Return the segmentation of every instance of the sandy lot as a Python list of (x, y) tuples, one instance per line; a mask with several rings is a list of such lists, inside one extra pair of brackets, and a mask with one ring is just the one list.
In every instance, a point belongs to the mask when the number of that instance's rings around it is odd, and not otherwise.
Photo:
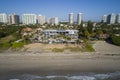
[(99, 52), (101, 54), (120, 54), (120, 46), (117, 46), (109, 44), (104, 41), (98, 41), (97, 43), (96, 41), (96, 45), (95, 43), (93, 47), (95, 48), (96, 52)]
[[(66, 45), (68, 44), (48, 44), (36, 43), (32, 43), (34, 44), (25, 45), (26, 51), (27, 52), (37, 53), (37, 52), (41, 53), (52, 52), (51, 50), (55, 48), (59, 49), (63, 49), (67, 47), (77, 47), (77, 45), (71, 44)], [(80, 47), (80, 46), (79, 45), (79, 47)]]

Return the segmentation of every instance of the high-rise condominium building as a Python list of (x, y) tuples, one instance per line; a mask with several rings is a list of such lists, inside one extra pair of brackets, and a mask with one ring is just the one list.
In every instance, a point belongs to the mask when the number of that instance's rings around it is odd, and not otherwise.
[(59, 23), (58, 17), (55, 17), (50, 19), (50, 24), (54, 25), (58, 25)]
[(71, 13), (69, 15), (69, 24), (73, 24), (74, 22), (74, 15), (75, 14)]
[(115, 24), (116, 20), (116, 15), (112, 13), (113, 14), (108, 15), (107, 22), (109, 24)]
[(38, 24), (41, 24), (42, 25), (46, 23), (46, 17), (42, 15), (38, 15), (37, 20), (38, 20)]
[(22, 23), (25, 24), (36, 24), (36, 20), (37, 20), (36, 14), (23, 14), (22, 17)]
[(19, 20), (19, 16), (20, 15), (12, 14), (8, 16), (8, 20), (9, 24), (19, 24), (20, 18)]
[(119, 23), (120, 23), (120, 15), (119, 13), (116, 17), (116, 22)]
[(77, 16), (77, 21), (78, 25), (80, 25), (82, 21), (82, 13), (79, 13)]
[(7, 14), (3, 13), (0, 13), (0, 22), (3, 23), (7, 23), (8, 22), (7, 19)]
[(107, 15), (103, 15), (102, 18), (102, 22), (105, 23), (107, 22)]

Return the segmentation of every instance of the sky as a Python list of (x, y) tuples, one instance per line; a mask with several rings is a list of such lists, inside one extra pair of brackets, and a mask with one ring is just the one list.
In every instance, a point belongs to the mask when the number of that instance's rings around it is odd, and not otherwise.
[(32, 13), (44, 15), (48, 18), (54, 17), (58, 17), (60, 20), (61, 21), (67, 21), (68, 19), (68, 14), (72, 12), (73, 13), (74, 13), (75, 20), (78, 13), (83, 13), (83, 21), (89, 21), (87, 20), (96, 21), (100, 21), (103, 15), (105, 14), (109, 14), (113, 13), (117, 14), (120, 13), (120, 0), (0, 0), (0, 13), (5, 13), (10, 14), (15, 13), (19, 15), (21, 15), (25, 13)]

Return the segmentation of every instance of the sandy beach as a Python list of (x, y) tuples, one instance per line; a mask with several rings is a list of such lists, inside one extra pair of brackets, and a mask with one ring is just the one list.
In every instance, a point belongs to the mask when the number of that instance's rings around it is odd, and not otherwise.
[(87, 52), (81, 53), (82, 52), (76, 53), (72, 53), (68, 54), (62, 53), (35, 53), (37, 54), (30, 53), (24, 52), (26, 53), (0, 53), (0, 76), (1, 78), (7, 76), (5, 75), (20, 74), (37, 74), (41, 75), (56, 74), (60, 75), (67, 74), (76, 74), (82, 72), (93, 72), (97, 73), (110, 72), (120, 71), (120, 47), (112, 45), (102, 41), (99, 41), (94, 44), (94, 49), (95, 47), (96, 52), (92, 52), (92, 53)]

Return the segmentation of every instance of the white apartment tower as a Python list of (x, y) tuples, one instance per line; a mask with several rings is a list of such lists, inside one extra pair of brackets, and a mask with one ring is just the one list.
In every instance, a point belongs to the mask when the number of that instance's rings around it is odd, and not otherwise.
[(38, 15), (37, 20), (38, 20), (38, 24), (41, 24), (42, 25), (46, 23), (46, 17), (42, 15)]
[(8, 16), (8, 20), (9, 24), (19, 24), (19, 15), (13, 14), (12, 14)]
[(0, 22), (3, 23), (7, 23), (8, 22), (7, 19), (7, 14), (3, 13), (0, 13)]
[(54, 25), (58, 25), (59, 23), (58, 17), (55, 17), (50, 19), (50, 24)]
[(116, 20), (116, 15), (112, 13), (113, 14), (108, 15), (107, 22), (109, 24), (115, 24)]
[(80, 25), (82, 21), (82, 13), (78, 13), (77, 17), (77, 21), (78, 25)]
[(74, 22), (74, 15), (75, 14), (71, 13), (69, 15), (69, 24), (73, 24)]
[(60, 24), (59, 23), (58, 17), (54, 17), (54, 24), (56, 25)]
[(119, 23), (120, 23), (120, 15), (119, 13), (116, 17), (116, 22)]
[(102, 22), (105, 23), (107, 22), (107, 15), (103, 15), (102, 18)]
[(23, 14), (22, 17), (22, 23), (25, 24), (36, 24), (36, 19), (37, 21), (36, 14)]

